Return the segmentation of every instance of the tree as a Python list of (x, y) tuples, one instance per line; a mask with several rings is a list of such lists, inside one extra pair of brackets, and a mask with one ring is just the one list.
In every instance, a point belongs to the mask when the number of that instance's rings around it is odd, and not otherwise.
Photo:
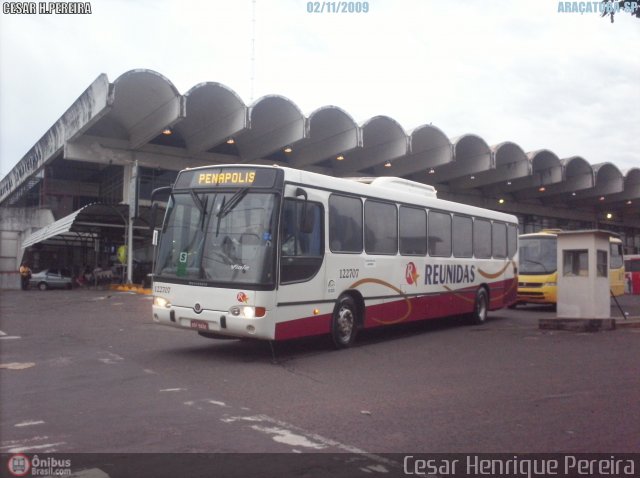
[(640, 3), (632, 2), (625, 0), (604, 0), (600, 3), (602, 3), (603, 7), (602, 17), (609, 15), (612, 23), (614, 22), (614, 17), (617, 12), (625, 12), (625, 6), (628, 7), (634, 6), (635, 10), (628, 12), (633, 16), (640, 19)]

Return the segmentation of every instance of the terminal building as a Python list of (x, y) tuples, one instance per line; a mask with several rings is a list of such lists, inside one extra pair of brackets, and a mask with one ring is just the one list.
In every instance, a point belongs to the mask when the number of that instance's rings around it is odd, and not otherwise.
[[(77, 275), (86, 267), (112, 268), (120, 280), (143, 282), (153, 260), (152, 234), (161, 218), (150, 215), (151, 190), (172, 184), (180, 169), (215, 164), (242, 163), (280, 165), (342, 177), (396, 176), (435, 186), (441, 198), (510, 213), (518, 216), (521, 234), (546, 228), (611, 230), (622, 236), (625, 254), (640, 254), (640, 167), (622, 171), (611, 163), (593, 164), (581, 156), (561, 158), (548, 148), (527, 152), (510, 140), (492, 146), (474, 133), (451, 138), (433, 124), (425, 124), (409, 131), (389, 116), (376, 116), (358, 124), (349, 113), (336, 106), (323, 106), (305, 115), (289, 98), (269, 94), (248, 105), (229, 87), (212, 81), (198, 84), (182, 95), (168, 79), (151, 70), (130, 70), (111, 82), (104, 73), (97, 78), (0, 182), (0, 288), (19, 288), (18, 266), (25, 259), (34, 271), (46, 268), (64, 268)], [(118, 253), (124, 245), (131, 252), (125, 261)]]

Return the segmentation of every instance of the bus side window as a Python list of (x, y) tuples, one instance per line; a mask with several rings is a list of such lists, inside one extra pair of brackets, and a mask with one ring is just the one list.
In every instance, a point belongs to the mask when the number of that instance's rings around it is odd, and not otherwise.
[(517, 250), (518, 244), (518, 226), (510, 223), (507, 227), (507, 240), (508, 256), (511, 260), (514, 257)]
[(507, 258), (507, 235), (506, 224), (495, 222), (492, 225), (492, 254), (494, 258)]
[(610, 269), (617, 269), (622, 267), (623, 263), (622, 244), (620, 243), (613, 243), (613, 241), (610, 245)]
[(455, 214), (454, 213), (453, 218), (452, 230), (453, 234), (452, 238), (453, 242), (453, 253), (454, 257), (467, 258), (472, 257), (473, 253), (472, 234), (472, 218)]
[(491, 258), (491, 224), (489, 221), (482, 219), (475, 219), (473, 227), (473, 240), (474, 256), (477, 258)]
[(450, 214), (436, 211), (429, 211), (428, 216), (428, 243), (429, 255), (433, 256), (446, 257), (451, 256), (452, 248), (452, 235), (451, 226), (452, 222)]
[(403, 255), (411, 255), (422, 256), (426, 255), (427, 247), (427, 239), (426, 235), (427, 227), (427, 215), (424, 209), (415, 208), (404, 206), (400, 206), (399, 224), (400, 238), (400, 253)]
[(364, 211), (365, 230), (364, 228), (365, 245), (365, 249), (368, 254), (386, 254), (393, 255), (397, 253), (398, 249), (398, 241), (397, 208), (395, 204), (382, 202), (371, 200), (366, 200)]
[(332, 194), (329, 200), (329, 237), (331, 252), (358, 253), (362, 252), (363, 246), (363, 212), (362, 201), (358, 198), (356, 198)]

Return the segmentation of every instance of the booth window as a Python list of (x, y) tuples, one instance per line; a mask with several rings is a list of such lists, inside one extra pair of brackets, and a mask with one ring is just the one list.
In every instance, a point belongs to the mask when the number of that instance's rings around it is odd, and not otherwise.
[(567, 277), (576, 276), (581, 276), (585, 277), (588, 276), (588, 250), (563, 250), (563, 276)]
[(601, 250), (597, 250), (597, 277), (608, 277), (607, 251)]

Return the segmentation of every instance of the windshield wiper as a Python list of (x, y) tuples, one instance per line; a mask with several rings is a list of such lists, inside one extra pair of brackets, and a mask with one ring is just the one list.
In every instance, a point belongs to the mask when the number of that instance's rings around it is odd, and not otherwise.
[(219, 231), (221, 220), (233, 210), (241, 200), (245, 197), (249, 190), (247, 189), (240, 189), (235, 192), (228, 202), (226, 200), (226, 196), (223, 197), (221, 206), (218, 211), (216, 215), (218, 219), (216, 225), (216, 238), (219, 234)]
[(223, 203), (217, 215), (218, 218), (223, 218), (231, 212), (246, 195), (249, 191), (248, 187), (247, 189), (241, 189), (237, 191), (228, 201)]
[(193, 201), (196, 206), (200, 212), (201, 214), (205, 214), (205, 205), (200, 197), (192, 190), (190, 190), (190, 194)]
[(191, 189), (190, 194), (193, 201), (199, 211), (201, 215), (200, 224), (200, 230), (204, 230), (205, 221), (206, 217), (206, 213), (209, 197), (207, 194), (204, 201)]
[(535, 260), (529, 259), (524, 259), (524, 262), (527, 262), (536, 264), (540, 265), (545, 273), (549, 273), (548, 272), (546, 265), (543, 263)]

